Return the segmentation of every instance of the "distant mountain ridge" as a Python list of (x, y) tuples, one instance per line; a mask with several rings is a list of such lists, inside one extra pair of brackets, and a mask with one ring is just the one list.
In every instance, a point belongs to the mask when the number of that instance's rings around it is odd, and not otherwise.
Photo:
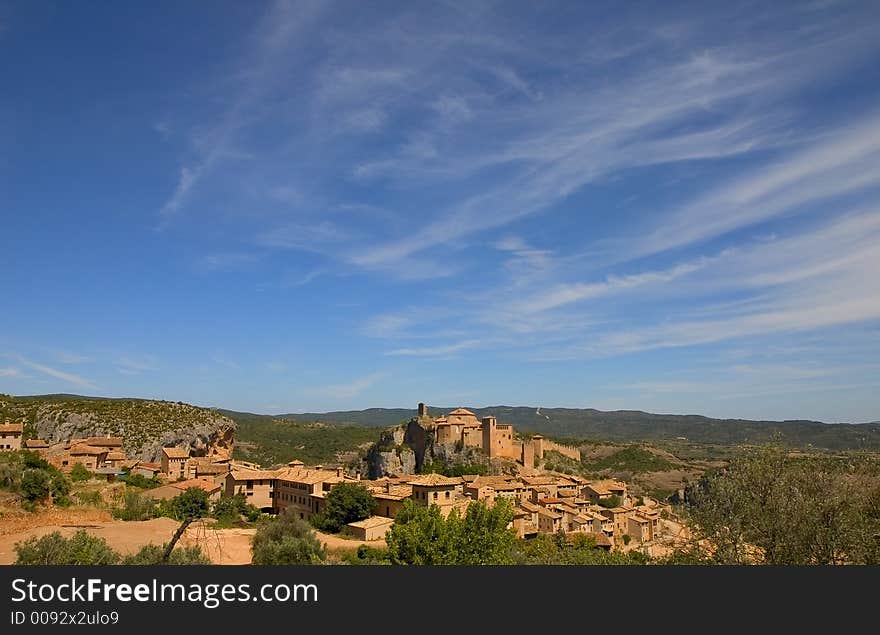
[[(469, 408), (479, 417), (491, 414), (498, 416), (499, 422), (513, 424), (520, 433), (539, 434), (565, 439), (621, 442), (674, 440), (680, 437), (690, 442), (728, 445), (767, 443), (779, 436), (783, 444), (794, 447), (812, 447), (834, 451), (860, 449), (880, 451), (880, 421), (865, 423), (826, 423), (808, 420), (762, 421), (739, 419), (718, 419), (697, 415), (656, 414), (632, 410), (609, 411), (582, 409), (500, 405), (482, 408)], [(174, 402), (160, 402), (144, 399), (88, 397), (69, 394), (37, 395), (5, 398), (16, 403), (17, 408), (0, 407), (0, 415), (27, 415), (48, 402), (60, 402), (69, 408), (69, 402), (93, 402), (84, 406), (90, 411), (99, 410), (98, 402), (110, 402), (104, 407), (112, 410), (127, 409), (140, 403), (151, 408), (160, 407), (164, 415), (170, 406), (174, 418), (185, 412), (187, 418), (201, 419), (207, 414), (230, 418), (240, 423), (249, 422), (263, 427), (276, 419), (286, 419), (301, 423), (323, 422), (334, 425), (349, 425), (377, 428), (390, 427), (407, 421), (417, 414), (416, 408), (372, 408), (361, 410), (265, 415), (191, 406), (173, 409)], [(428, 406), (433, 416), (449, 412), (459, 406), (447, 407)], [(168, 422), (162, 428), (186, 427), (190, 421)], [(139, 436), (153, 437), (140, 431)]]
[[(499, 405), (483, 408), (469, 408), (478, 416), (495, 415), (500, 422), (512, 424), (521, 432), (573, 439), (617, 441), (646, 441), (669, 440), (681, 437), (691, 442), (725, 444), (766, 443), (779, 436), (784, 445), (803, 447), (810, 445), (830, 450), (867, 449), (880, 450), (880, 422), (862, 423), (826, 423), (808, 420), (760, 421), (737, 419), (718, 419), (697, 415), (656, 414), (631, 410), (607, 411), (583, 409), (512, 406)], [(395, 409), (371, 408), (365, 410), (318, 413), (292, 413), (278, 416), (296, 420), (380, 427), (395, 425), (408, 420), (417, 414), (415, 409)], [(454, 409), (429, 406), (430, 412), (436, 416)]]

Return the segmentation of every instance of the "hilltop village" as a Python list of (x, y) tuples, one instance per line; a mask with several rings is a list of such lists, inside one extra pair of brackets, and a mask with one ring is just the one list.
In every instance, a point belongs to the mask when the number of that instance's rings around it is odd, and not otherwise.
[(444, 517), (456, 508), (462, 514), (471, 503), (479, 500), (490, 506), (505, 498), (514, 508), (513, 528), (519, 538), (529, 538), (541, 533), (589, 534), (600, 549), (649, 548), (660, 540), (662, 529), (661, 514), (669, 505), (649, 498), (632, 496), (625, 483), (617, 480), (596, 480), (539, 469), (545, 453), (551, 450), (579, 461), (579, 450), (538, 436), (518, 438), (512, 425), (500, 424), (493, 415), (480, 419), (462, 407), (435, 418), (419, 403), (418, 414), (406, 427), (406, 443), (421, 453), (420, 468), (426, 451), (445, 448), (470, 449), (506, 466), (505, 474), (448, 476), (435, 473), (394, 473), (366, 479), (360, 471), (320, 465), (308, 466), (299, 460), (268, 469), (224, 455), (195, 456), (191, 447), (164, 447), (158, 464), (127, 458), (120, 437), (93, 437), (53, 443), (38, 439), (23, 440), (23, 424), (15, 423), (0, 424), (0, 451), (33, 450), (61, 471), (70, 472), (76, 464), (111, 482), (127, 473), (161, 481), (162, 485), (146, 491), (154, 499), (173, 498), (191, 486), (205, 490), (213, 500), (242, 494), (250, 504), (269, 514), (278, 514), (286, 509), (306, 521), (323, 511), (327, 495), (337, 483), (356, 482), (368, 488), (377, 503), (373, 516), (348, 525), (348, 533), (364, 541), (381, 539), (394, 523), (394, 518), (406, 499), (423, 506), (437, 505)]

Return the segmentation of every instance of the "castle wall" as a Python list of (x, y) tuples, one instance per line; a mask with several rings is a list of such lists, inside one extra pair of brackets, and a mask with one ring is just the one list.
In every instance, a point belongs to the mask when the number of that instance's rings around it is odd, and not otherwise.
[(558, 444), (543, 438), (543, 451), (554, 451), (559, 453), (566, 457), (576, 461), (581, 461), (581, 454), (579, 448)]

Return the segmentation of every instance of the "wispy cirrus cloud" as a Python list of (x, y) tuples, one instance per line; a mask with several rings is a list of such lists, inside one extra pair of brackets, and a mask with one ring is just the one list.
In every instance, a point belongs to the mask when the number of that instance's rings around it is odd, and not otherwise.
[(18, 355), (17, 359), (20, 364), (37, 371), (43, 374), (83, 388), (97, 389), (97, 386), (89, 380), (76, 374), (65, 372), (52, 367), (34, 362)]
[(335, 384), (314, 389), (312, 392), (321, 396), (336, 399), (350, 399), (360, 395), (383, 379), (387, 377), (387, 373), (383, 372), (375, 372), (355, 379), (347, 383), (341, 384)]
[(395, 349), (384, 353), (389, 356), (418, 357), (446, 357), (478, 346), (480, 342), (476, 340), (467, 340), (451, 344), (423, 347), (411, 347)]
[(90, 361), (90, 357), (63, 350), (56, 350), (54, 354), (59, 363), (72, 365), (85, 363)]
[(141, 356), (120, 356), (114, 361), (117, 372), (126, 375), (137, 375), (146, 372), (154, 371), (158, 369), (158, 361), (156, 357), (152, 355), (145, 355)]

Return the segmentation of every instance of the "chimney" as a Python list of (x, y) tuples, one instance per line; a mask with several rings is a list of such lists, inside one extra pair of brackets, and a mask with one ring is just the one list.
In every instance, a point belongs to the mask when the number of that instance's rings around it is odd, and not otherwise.
[(338, 466), (336, 469), (336, 473), (337, 477), (342, 478), (344, 474), (344, 470), (342, 466)]
[(390, 480), (387, 480), (385, 484), (385, 489), (386, 493), (390, 493), (391, 489), (391, 484)]

